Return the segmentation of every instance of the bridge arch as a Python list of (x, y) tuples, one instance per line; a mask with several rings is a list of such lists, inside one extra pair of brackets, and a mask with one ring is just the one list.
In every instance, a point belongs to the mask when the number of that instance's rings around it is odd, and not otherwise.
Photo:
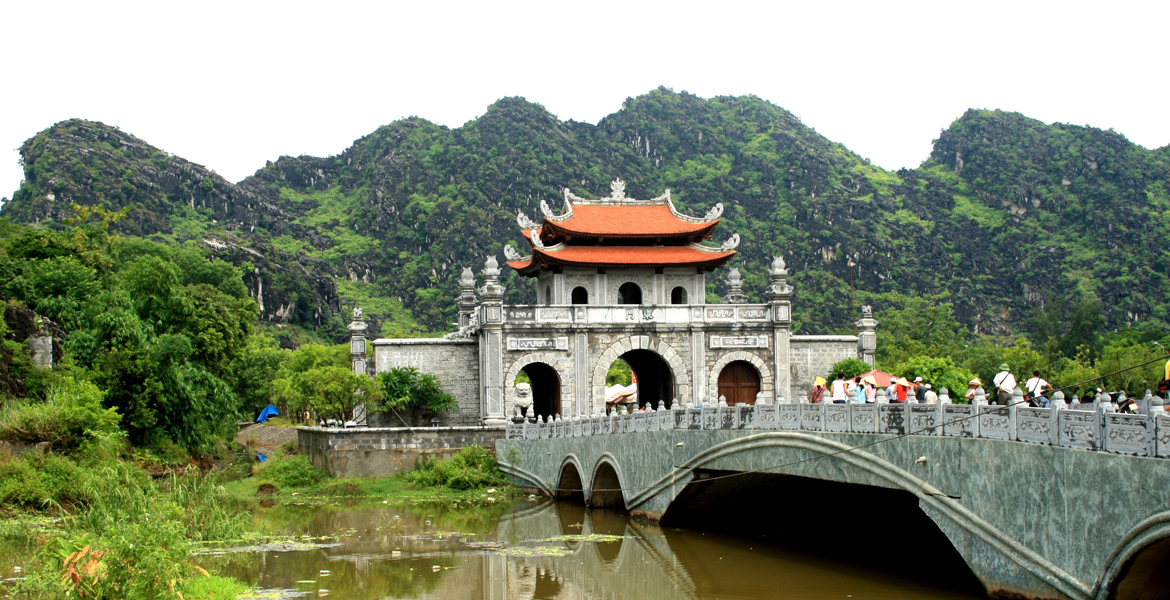
[(588, 503), (591, 507), (604, 508), (626, 508), (625, 497), (622, 490), (621, 478), (616, 460), (606, 452), (597, 462), (594, 468), (589, 487)]
[(560, 476), (556, 488), (555, 499), (584, 502), (584, 488), (579, 462), (575, 456), (569, 454), (563, 462), (560, 471)]
[(1170, 512), (1162, 512), (1144, 520), (1127, 533), (1111, 554), (1095, 594), (1097, 599), (1115, 598), (1119, 600), (1127, 600), (1131, 598), (1142, 598), (1140, 592), (1148, 587), (1154, 577), (1163, 576), (1161, 590), (1167, 582), (1166, 568), (1170, 562)]
[(719, 395), (718, 382), (720, 374), (727, 365), (733, 362), (742, 361), (751, 364), (760, 375), (760, 390), (766, 397), (774, 402), (775, 381), (771, 371), (764, 360), (752, 353), (744, 351), (732, 351), (719, 356), (712, 365), (707, 377), (708, 385), (707, 393), (709, 399), (717, 399)]
[(609, 369), (616, 360), (626, 354), (636, 350), (645, 350), (657, 355), (669, 369), (672, 380), (673, 394), (666, 404), (677, 398), (684, 406), (691, 403), (691, 377), (680, 354), (665, 341), (654, 336), (642, 335), (632, 335), (614, 342), (602, 354), (593, 371), (591, 381), (592, 392), (590, 403), (601, 403), (596, 407), (591, 405), (586, 407), (586, 412), (592, 413), (594, 409), (603, 409), (607, 374)]
[[(555, 374), (557, 380), (555, 384), (558, 398), (556, 409), (552, 414), (570, 414), (573, 400), (572, 387), (572, 382), (566, 367), (556, 355), (544, 353), (528, 353), (514, 360), (506, 372), (504, 382), (505, 415), (512, 416), (516, 397), (515, 380), (520, 371), (529, 365), (538, 364), (548, 367), (551, 372)], [(534, 409), (536, 405), (537, 384), (534, 380), (533, 389)]]

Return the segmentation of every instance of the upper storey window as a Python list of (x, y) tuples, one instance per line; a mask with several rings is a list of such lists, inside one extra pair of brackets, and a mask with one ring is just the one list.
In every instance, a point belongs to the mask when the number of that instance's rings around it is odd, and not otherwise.
[(583, 305), (588, 304), (588, 291), (583, 287), (578, 286), (573, 289), (571, 293), (571, 302), (575, 305)]
[(687, 290), (681, 286), (676, 286), (671, 292), (671, 304), (687, 304), (688, 299), (687, 294)]
[(618, 304), (642, 304), (642, 290), (636, 283), (628, 282), (621, 285), (618, 289)]

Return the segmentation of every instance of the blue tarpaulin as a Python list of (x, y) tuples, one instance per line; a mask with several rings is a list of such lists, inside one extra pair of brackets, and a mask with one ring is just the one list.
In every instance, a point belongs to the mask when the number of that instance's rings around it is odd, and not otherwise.
[(265, 408), (262, 411), (256, 421), (257, 422), (264, 422), (270, 417), (279, 415), (278, 410), (275, 406), (270, 404)]

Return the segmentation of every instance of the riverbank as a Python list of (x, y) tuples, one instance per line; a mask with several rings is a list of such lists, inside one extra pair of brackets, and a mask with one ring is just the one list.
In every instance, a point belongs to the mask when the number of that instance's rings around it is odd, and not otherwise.
[(328, 506), (374, 505), (436, 507), (444, 511), (505, 504), (517, 491), (503, 484), (493, 457), (479, 448), (469, 448), (446, 460), (426, 464), (403, 476), (383, 480), (331, 479), (313, 469), (306, 457), (277, 455), (260, 464), (242, 457), (205, 471), (173, 472), (170, 477), (153, 478), (158, 465), (143, 465), (131, 457), (59, 456), (52, 453), (0, 457), (0, 580), (0, 598), (45, 599), (67, 596), (138, 599), (171, 598), (220, 600), (247, 596), (248, 585), (191, 561), (193, 552), (280, 542), (289, 523), (274, 523), (261, 516), (263, 509), (286, 505), (294, 516), (299, 507), (313, 512)]

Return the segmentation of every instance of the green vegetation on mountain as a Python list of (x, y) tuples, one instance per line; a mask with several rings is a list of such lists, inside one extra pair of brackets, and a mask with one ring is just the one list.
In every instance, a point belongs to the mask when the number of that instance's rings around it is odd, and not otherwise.
[[(851, 332), (858, 306), (868, 303), (896, 320), (921, 309), (912, 299), (925, 297), (936, 310), (944, 304), (956, 327), (942, 332), (920, 318), (899, 338), (883, 323), (885, 365), (903, 364), (947, 335), (956, 365), (977, 360), (957, 352), (967, 347), (1012, 346), (1024, 334), (1049, 363), (1082, 355), (1092, 363), (1104, 353), (1103, 332), (1137, 329), (1143, 345), (1167, 335), (1170, 282), (1170, 151), (1141, 149), (1116, 132), (1061, 124), (1047, 125), (1014, 113), (971, 109), (942, 132), (920, 167), (887, 172), (819, 134), (783, 109), (753, 96), (704, 99), (660, 88), (625, 102), (622, 109), (594, 125), (559, 120), (542, 107), (519, 98), (504, 98), (461, 128), (446, 128), (415, 117), (380, 127), (334, 157), (280, 157), (237, 185), (102, 123), (68, 120), (35, 135), (21, 148), (27, 179), (0, 213), (43, 232), (59, 228), (69, 203), (129, 211), (114, 229), (192, 251), (195, 247), (237, 266), (260, 315), (260, 329), (286, 346), (343, 340), (346, 308), (360, 304), (372, 321), (372, 334), (387, 336), (433, 335), (452, 330), (459, 267), (476, 267), (507, 242), (523, 246), (514, 218), (518, 210), (537, 218), (542, 198), (557, 207), (562, 185), (583, 196), (602, 196), (613, 176), (625, 179), (630, 196), (648, 198), (669, 187), (680, 209), (699, 215), (717, 201), (727, 206), (718, 235), (742, 234), (740, 265), (753, 300), (761, 300), (770, 256), (783, 253), (792, 271), (798, 332)], [(532, 301), (531, 287), (507, 271), (508, 302)], [(722, 293), (721, 272), (710, 278), (710, 294)]]

